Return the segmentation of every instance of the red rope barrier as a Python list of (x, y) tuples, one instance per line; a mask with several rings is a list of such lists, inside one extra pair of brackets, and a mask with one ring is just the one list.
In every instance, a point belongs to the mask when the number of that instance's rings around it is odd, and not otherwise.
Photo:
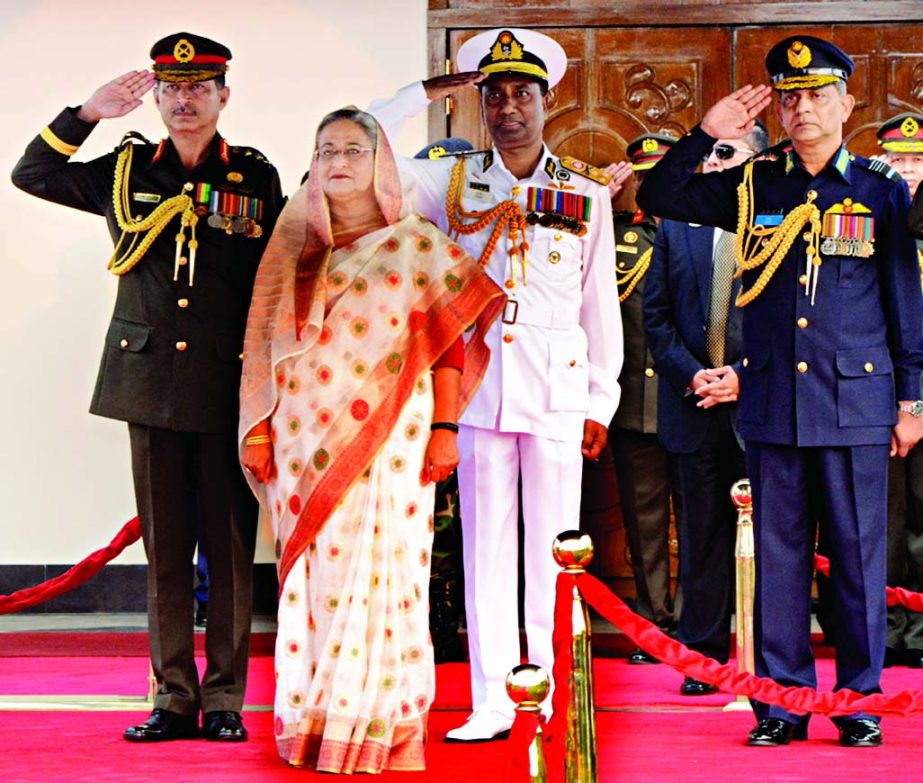
[[(886, 587), (886, 601), (888, 606), (894, 606), (899, 605), (916, 612), (923, 612), (923, 594), (915, 592), (899, 587)], [(815, 569), (820, 573), (828, 577), (830, 574), (830, 562), (828, 558), (819, 554), (815, 554)]]
[(531, 783), (529, 749), (540, 726), (540, 715), (528, 711), (518, 710), (507, 742), (509, 751), (508, 783)]
[(107, 546), (96, 551), (64, 573), (41, 584), (20, 590), (10, 595), (0, 596), (0, 614), (11, 614), (47, 601), (85, 583), (94, 576), (109, 562), (120, 554), (125, 548), (138, 540), (141, 535), (141, 528), (138, 516), (128, 521)]
[[(875, 715), (901, 715), (923, 711), (923, 691), (907, 690), (888, 696), (881, 694), (866, 695), (848, 690), (841, 690), (834, 693), (821, 693), (809, 687), (785, 687), (768, 678), (760, 678), (692, 651), (664, 634), (653, 624), (635, 614), (601, 582), (590, 574), (569, 574), (561, 572), (559, 582), (566, 580), (576, 583), (585, 600), (636, 644), (650, 654), (684, 674), (715, 685), (723, 690), (785, 708), (795, 714), (817, 713), (832, 716), (840, 716), (862, 711)], [(561, 681), (555, 677), (556, 688), (561, 688)]]

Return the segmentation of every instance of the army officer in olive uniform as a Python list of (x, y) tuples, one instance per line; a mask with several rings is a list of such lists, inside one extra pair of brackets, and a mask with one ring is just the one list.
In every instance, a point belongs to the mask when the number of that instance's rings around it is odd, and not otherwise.
[[(664, 631), (672, 631), (675, 624), (670, 585), (669, 527), (671, 493), (679, 513), (678, 479), (670, 456), (657, 439), (657, 377), (643, 327), (642, 311), (646, 273), (650, 264), (657, 223), (654, 217), (641, 210), (625, 211), (613, 214), (616, 249), (616, 276), (624, 337), (624, 363), (618, 380), (623, 394), (610, 427), (610, 440), (619, 490), (619, 499), (630, 555), (637, 597), (636, 607), (638, 614), (655, 623)], [(626, 150), (636, 187), (676, 141), (671, 135), (645, 134), (629, 142)], [(629, 655), (630, 664), (656, 663), (656, 659), (639, 648)]]
[[(256, 503), (238, 467), (236, 439), (242, 340), (256, 267), (283, 201), (277, 172), (255, 149), (232, 146), (217, 133), (217, 120), (230, 95), (223, 78), (232, 53), (220, 44), (187, 32), (161, 39), (152, 49), (153, 71), (132, 71), (102, 86), (81, 107), (64, 109), (28, 146), (13, 173), (13, 183), (35, 196), (105, 217), (116, 248), (108, 267), (120, 278), (115, 308), (107, 335), (91, 412), (128, 422), (136, 496), (148, 561), (148, 592), (151, 657), (158, 688), (149, 720), (124, 732), (127, 740), (149, 742), (199, 736), (198, 712), (202, 710), (205, 737), (219, 741), (244, 741), (247, 736), (240, 717), (245, 687), (251, 613), (252, 562), (256, 527)], [(169, 135), (156, 146), (130, 134), (114, 152), (86, 163), (69, 162), (101, 119), (120, 117), (137, 108), (155, 83), (154, 98)], [(192, 558), (201, 514), (211, 582), (206, 647), (207, 667), (200, 685), (194, 659)]]

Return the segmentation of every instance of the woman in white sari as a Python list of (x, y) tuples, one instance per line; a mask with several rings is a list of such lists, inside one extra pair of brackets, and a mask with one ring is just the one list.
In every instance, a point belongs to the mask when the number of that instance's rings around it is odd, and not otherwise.
[(503, 306), (503, 294), (465, 253), (427, 221), (404, 211), (399, 176), (387, 140), (370, 116), (350, 108), (328, 115), (320, 125), (312, 174), (282, 213), (257, 275), (246, 335), (240, 426), (241, 457), (252, 486), (273, 523), (281, 589), (276, 657), (275, 734), (280, 755), (291, 764), (332, 772), (378, 772), (384, 769), (423, 770), (426, 721), (435, 690), (427, 605), (434, 483), (446, 477), (457, 463), (456, 418), (478, 385), (490, 355), (481, 337)]

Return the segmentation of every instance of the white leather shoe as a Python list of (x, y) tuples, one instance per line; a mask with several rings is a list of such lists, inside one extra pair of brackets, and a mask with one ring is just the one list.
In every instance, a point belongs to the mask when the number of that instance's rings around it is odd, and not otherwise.
[(491, 709), (482, 708), (477, 710), (469, 717), (464, 725), (447, 732), (445, 742), (468, 742), (472, 743), (503, 739), (508, 738), (514, 717)]

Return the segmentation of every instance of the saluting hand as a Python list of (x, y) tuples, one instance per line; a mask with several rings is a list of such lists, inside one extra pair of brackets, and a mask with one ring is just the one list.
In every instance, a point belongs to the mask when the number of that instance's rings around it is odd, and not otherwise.
[(474, 85), (485, 79), (487, 75), (480, 71), (469, 71), (434, 77), (423, 81), (423, 85), (427, 98), (434, 101), (445, 98), (470, 85)]
[(745, 136), (752, 131), (755, 119), (772, 101), (772, 89), (766, 85), (746, 85), (717, 102), (710, 108), (701, 121), (701, 129), (714, 139), (737, 139)]
[(127, 73), (98, 88), (82, 106), (78, 112), (78, 117), (84, 121), (95, 122), (104, 119), (122, 117), (142, 105), (141, 97), (152, 88), (155, 82), (153, 73), (146, 70), (136, 70)]
[(625, 183), (632, 175), (631, 163), (627, 161), (617, 163), (612, 163), (603, 170), (612, 177), (607, 184), (611, 199), (614, 200), (618, 197), (623, 189)]

